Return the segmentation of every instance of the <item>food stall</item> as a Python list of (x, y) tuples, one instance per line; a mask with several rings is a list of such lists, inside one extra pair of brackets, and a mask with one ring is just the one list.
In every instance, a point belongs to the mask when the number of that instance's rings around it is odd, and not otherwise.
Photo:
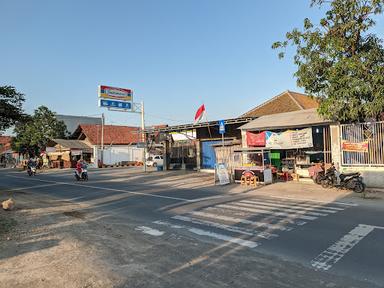
[(245, 171), (251, 171), (258, 177), (260, 182), (266, 184), (272, 184), (272, 169), (271, 164), (270, 149), (250, 148), (240, 148), (235, 150), (234, 151), (234, 162), (235, 164), (233, 170), (234, 179), (236, 183), (240, 183), (241, 177)]

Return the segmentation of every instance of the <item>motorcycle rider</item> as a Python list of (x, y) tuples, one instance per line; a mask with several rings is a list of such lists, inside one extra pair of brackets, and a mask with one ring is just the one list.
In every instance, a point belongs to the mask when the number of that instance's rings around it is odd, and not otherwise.
[(81, 177), (82, 168), (83, 166), (81, 162), (81, 159), (77, 161), (76, 166), (76, 172), (79, 177)]

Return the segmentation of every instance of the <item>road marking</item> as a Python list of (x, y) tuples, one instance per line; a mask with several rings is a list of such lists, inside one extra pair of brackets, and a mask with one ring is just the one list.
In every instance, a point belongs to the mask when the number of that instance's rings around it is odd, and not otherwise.
[(7, 189), (7, 191), (19, 191), (32, 189), (39, 188), (54, 186), (61, 185), (59, 184), (41, 184), (43, 185), (38, 185), (25, 187), (21, 187), (17, 188)]
[(296, 214), (281, 212), (276, 212), (268, 210), (262, 209), (250, 208), (241, 206), (234, 204), (230, 205), (224, 204), (220, 204), (215, 206), (216, 207), (225, 208), (229, 209), (236, 210), (251, 212), (261, 214), (267, 214), (276, 216), (285, 217), (292, 219), (296, 219), (313, 220), (317, 219), (318, 217), (302, 215), (300, 214)]
[(145, 226), (139, 226), (135, 228), (135, 230), (140, 231), (145, 234), (148, 234), (154, 236), (162, 236), (165, 232), (155, 229)]
[[(279, 203), (283, 202), (280, 200), (285, 200), (284, 203), (289, 204), (295, 205), (298, 204), (302, 207), (324, 208), (332, 210), (341, 211), (345, 210), (346, 208), (347, 207), (339, 208), (341, 207), (337, 207), (329, 206), (325, 203), (321, 205), (315, 204), (316, 203), (311, 204), (303, 202), (295, 202), (291, 200), (287, 201), (287, 200), (283, 198), (278, 198), (280, 199), (278, 203)], [(276, 203), (277, 200), (270, 199), (264, 198), (257, 198), (268, 203)], [(326, 205), (328, 206), (325, 206)]]
[(241, 223), (251, 225), (253, 225), (257, 227), (261, 227), (269, 229), (285, 231), (289, 231), (293, 230), (293, 227), (286, 227), (281, 225), (275, 224), (270, 224), (269, 222), (265, 221), (266, 222), (260, 221), (253, 221), (245, 219), (233, 217), (222, 215), (217, 214), (198, 211), (192, 211), (191, 214), (194, 215), (212, 219), (216, 219), (234, 223)]
[(300, 198), (300, 199), (296, 197), (291, 197), (283, 196), (285, 197), (270, 195), (269, 195), (266, 197), (281, 199), (291, 200), (300, 201), (311, 202), (321, 204), (335, 204), (349, 206), (358, 206), (358, 204), (354, 203), (341, 202), (337, 201), (331, 202), (333, 201), (325, 201), (306, 199)]
[(233, 243), (243, 246), (251, 248), (256, 248), (259, 244), (253, 241), (245, 240), (240, 238), (236, 238), (208, 231), (200, 229), (194, 228), (190, 228), (187, 230), (195, 234), (203, 236), (206, 236)]
[(368, 225), (360, 224), (331, 246), (324, 251), (311, 261), (311, 265), (316, 269), (327, 271), (352, 249), (355, 246), (365, 237), (376, 228), (380, 229), (384, 229), (384, 227), (379, 227)]
[[(196, 228), (192, 228), (184, 225), (176, 225), (178, 229), (183, 228), (190, 232), (201, 236), (205, 236), (237, 244), (243, 246), (251, 248), (256, 248), (259, 244), (256, 242), (233, 237), (217, 233)], [(173, 228), (174, 225), (168, 222), (164, 221), (154, 221), (153, 223), (166, 226)]]
[(249, 229), (236, 226), (232, 226), (220, 223), (194, 218), (186, 216), (183, 216), (177, 215), (172, 217), (172, 219), (178, 220), (191, 223), (200, 225), (204, 225), (224, 230), (241, 234), (251, 236), (255, 236), (266, 239), (271, 239), (278, 236), (277, 234), (273, 234), (266, 232), (261, 232)]
[[(83, 184), (83, 182), (80, 184), (64, 182), (52, 181), (48, 180), (36, 179), (30, 179), (30, 180), (48, 183), (54, 183), (58, 185), (66, 185), (70, 186), (83, 187), (101, 190), (105, 190), (110, 191), (127, 193), (131, 194), (144, 196), (158, 198), (176, 200), (183, 201), (187, 203), (194, 202), (196, 201), (188, 199), (183, 198), (167, 196), (151, 194), (149, 193), (136, 192), (132, 191), (118, 189), (103, 187), (94, 186)], [(11, 177), (24, 179), (28, 179), (27, 178), (19, 176), (9, 175), (7, 176)]]
[[(252, 207), (265, 209), (266, 210), (270, 210), (274, 211), (277, 209), (281, 210), (281, 208), (266, 206), (266, 205), (251, 203), (252, 204), (244, 203), (244, 201), (239, 201), (241, 202), (231, 202), (234, 204), (245, 207), (249, 207), (252, 208)], [(296, 213), (302, 215), (306, 214), (304, 215), (321, 216), (327, 216), (328, 214), (321, 213), (308, 211), (302, 211), (298, 210), (293, 207), (291, 208), (287, 208), (283, 210), (286, 212), (291, 212)]]
[(293, 209), (298, 210), (312, 211), (326, 213), (334, 213), (338, 212), (334, 210), (320, 209), (321, 208), (307, 207), (301, 206), (300, 204), (292, 203), (292, 205), (275, 203), (266, 202), (262, 201), (250, 200), (242, 200), (241, 203), (255, 204), (259, 204), (265, 206), (277, 207)]

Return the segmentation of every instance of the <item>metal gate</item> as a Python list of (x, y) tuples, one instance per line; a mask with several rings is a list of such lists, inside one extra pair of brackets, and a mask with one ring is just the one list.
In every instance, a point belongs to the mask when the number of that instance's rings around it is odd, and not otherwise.
[(342, 165), (351, 166), (384, 166), (384, 122), (367, 122), (369, 123), (348, 124), (340, 125), (342, 161)]

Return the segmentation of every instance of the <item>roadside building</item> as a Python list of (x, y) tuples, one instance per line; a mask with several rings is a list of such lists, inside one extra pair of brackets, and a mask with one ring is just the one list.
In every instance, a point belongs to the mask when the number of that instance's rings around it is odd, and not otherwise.
[(50, 162), (50, 168), (72, 168), (76, 167), (76, 162), (80, 159), (84, 159), (88, 163), (92, 163), (93, 149), (91, 145), (84, 141), (80, 140), (54, 139), (52, 139), (48, 144), (46, 148), (45, 154), (42, 155), (44, 163), (45, 156), (47, 156)]
[(104, 125), (84, 124), (80, 124), (71, 137), (71, 138), (83, 141), (94, 150), (91, 155), (90, 161), (95, 166), (110, 165), (108, 166), (117, 165), (136, 164), (144, 162), (144, 149), (137, 146), (142, 140), (142, 135), (141, 131), (138, 127), (111, 125)]
[(265, 157), (275, 169), (274, 172), (287, 176), (286, 173), (298, 175), (302, 177), (309, 177), (308, 168), (317, 163), (324, 162), (329, 164), (332, 160), (332, 155), (330, 125), (334, 123), (319, 116), (315, 108), (262, 116), (240, 127), (242, 134), (242, 146), (247, 153), (243, 155), (242, 160), (246, 164), (235, 168), (235, 170), (240, 170), (253, 169), (257, 171), (262, 166), (261, 159), (261, 153), (266, 150), (269, 154)]
[(147, 134), (160, 133), (163, 137), (163, 143), (166, 143), (167, 164), (166, 168), (179, 168), (213, 170), (216, 163), (220, 162), (227, 163), (229, 169), (232, 169), (234, 151), (242, 147), (242, 135), (239, 127), (261, 116), (294, 111), (300, 111), (318, 107), (318, 102), (307, 95), (290, 91), (286, 91), (259, 105), (237, 118), (225, 119), (225, 125), (224, 144), (222, 140), (222, 136), (219, 132), (219, 126), (218, 121), (203, 122), (196, 124), (188, 124), (147, 129)]

